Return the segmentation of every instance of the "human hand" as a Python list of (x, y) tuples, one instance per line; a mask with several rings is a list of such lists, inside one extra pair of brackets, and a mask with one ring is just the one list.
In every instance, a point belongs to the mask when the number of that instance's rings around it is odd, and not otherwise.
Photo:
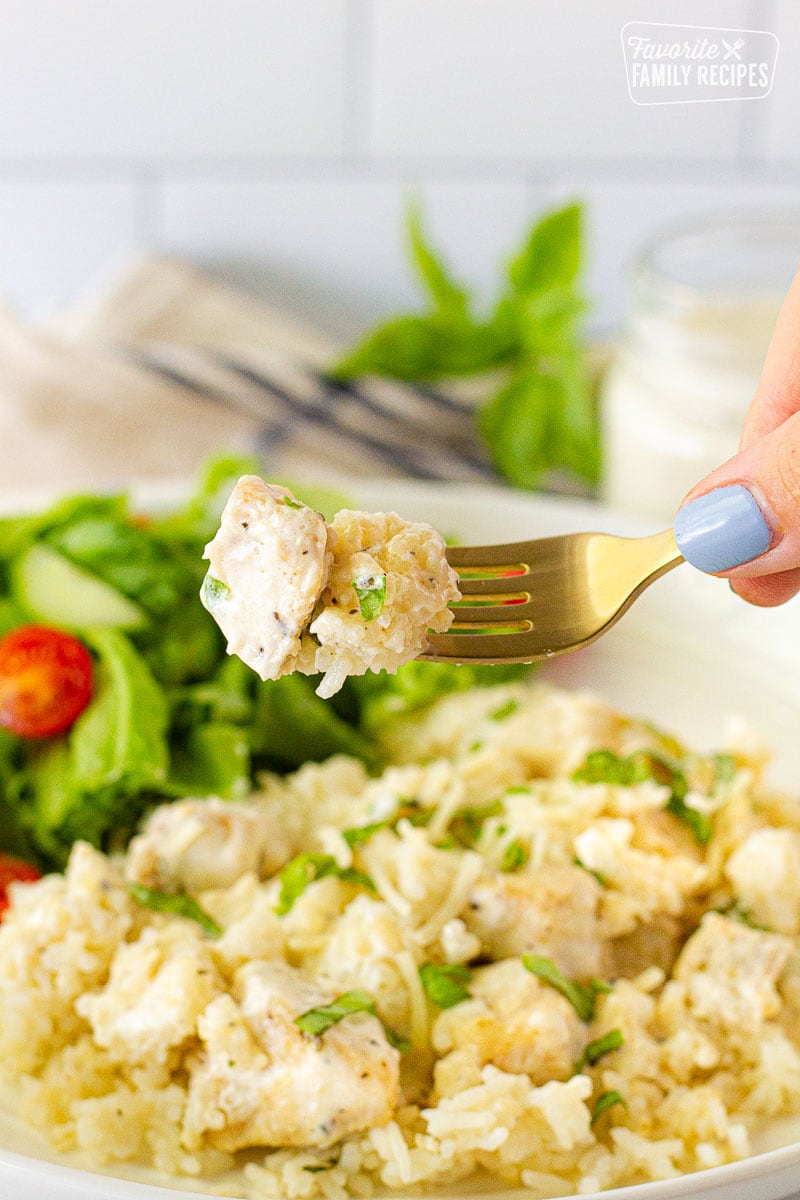
[(756, 392), (746, 417), (738, 453), (691, 489), (675, 519), (675, 541), (686, 560), (700, 570), (730, 579), (733, 590), (748, 602), (762, 606), (780, 605), (800, 591), (800, 270), (783, 304)]

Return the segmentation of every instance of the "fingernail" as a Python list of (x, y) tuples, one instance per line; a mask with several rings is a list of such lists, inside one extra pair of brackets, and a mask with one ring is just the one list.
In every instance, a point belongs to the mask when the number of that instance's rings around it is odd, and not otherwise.
[(686, 503), (678, 513), (674, 525), (675, 540), (680, 552), (689, 563), (703, 572), (715, 573), (731, 569), (755, 558), (767, 550), (772, 542), (772, 531), (753, 495), (746, 487), (736, 484), (715, 489)]

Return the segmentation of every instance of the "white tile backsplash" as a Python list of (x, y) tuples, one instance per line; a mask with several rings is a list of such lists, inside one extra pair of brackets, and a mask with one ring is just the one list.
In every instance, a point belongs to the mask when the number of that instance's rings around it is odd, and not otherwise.
[(165, 0), (1, 0), (0, 11), (0, 156), (22, 158), (72, 157), (145, 160), (193, 156), (336, 155), (342, 149), (346, 22), (346, 0), (230, 0), (219, 3)]
[(70, 302), (113, 264), (131, 255), (139, 243), (137, 189), (133, 183), (85, 181), (32, 181), (11, 183), (0, 180), (0, 301), (23, 313), (43, 316)]
[(800, 160), (800, 129), (797, 124), (800, 113), (800, 13), (795, 0), (781, 0), (776, 7), (774, 30), (779, 37), (780, 47), (772, 95), (765, 100), (763, 110), (766, 127), (767, 155), (774, 160), (789, 160), (797, 164)]
[(494, 290), (499, 262), (520, 235), (530, 209), (529, 189), (523, 184), (439, 183), (427, 186), (351, 178), (339, 181), (283, 182), (226, 182), (166, 181), (159, 194), (161, 249), (209, 263), (228, 278), (239, 280), (292, 307), (302, 307), (348, 333), (363, 319), (421, 303), (407, 261), (402, 232), (404, 204), (413, 195), (422, 202), (431, 238), (469, 283), (485, 298)]
[[(731, 160), (738, 152), (738, 112), (735, 103), (638, 107), (628, 97), (621, 42), (621, 27), (629, 20), (664, 20), (664, 5), (645, 0), (492, 0), (403, 0), (399, 3), (378, 3), (370, 8), (374, 28), (373, 101), (370, 149), (376, 155), (507, 159), (520, 158), (528, 160), (638, 156), (654, 159)], [(741, 0), (705, 0), (702, 19), (712, 24), (739, 25), (747, 9)], [(673, 0), (668, 20), (698, 23), (698, 5), (690, 0)]]
[[(133, 248), (165, 249), (194, 259), (349, 334), (365, 321), (418, 301), (400, 238), (403, 197), (415, 182), (423, 196), (433, 239), (485, 301), (496, 285), (501, 262), (536, 212), (557, 198), (574, 194), (588, 199), (591, 263), (589, 276), (596, 325), (616, 321), (625, 310), (624, 265), (660, 223), (701, 209), (800, 203), (800, 4), (795, 0), (669, 0), (570, 0), (229, 0), (216, 4), (169, 0), (0, 0), (0, 296), (32, 313), (44, 312), (88, 287), (106, 262)], [(773, 95), (768, 100), (639, 108), (628, 99), (620, 34), (629, 19), (774, 30), (782, 40)]]

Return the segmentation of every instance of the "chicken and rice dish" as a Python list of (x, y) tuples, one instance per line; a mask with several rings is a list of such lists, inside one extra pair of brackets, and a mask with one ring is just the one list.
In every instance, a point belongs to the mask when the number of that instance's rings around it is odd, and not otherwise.
[[(479, 1178), (538, 1197), (564, 1196), (699, 1171), (749, 1155), (752, 1136), (772, 1118), (800, 1111), (800, 805), (764, 788), (762, 748), (740, 729), (718, 754), (699, 755), (652, 726), (615, 711), (599, 698), (532, 681), (453, 694), (387, 728), (383, 748), (389, 765), (377, 776), (343, 754), (284, 776), (267, 774), (246, 801), (183, 799), (154, 809), (125, 853), (109, 856), (79, 841), (63, 874), (11, 888), (11, 904), (0, 930), (0, 1076), (6, 1101), (61, 1150), (76, 1150), (90, 1165), (139, 1160), (214, 1194), (245, 1197), (344, 1197), (433, 1190)], [(282, 638), (296, 639), (322, 579), (317, 562), (305, 612)]]

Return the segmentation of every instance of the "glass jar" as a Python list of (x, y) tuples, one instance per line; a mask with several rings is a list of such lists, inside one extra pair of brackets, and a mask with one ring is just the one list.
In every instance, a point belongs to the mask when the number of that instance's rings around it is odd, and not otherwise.
[(752, 398), (777, 316), (800, 255), (800, 220), (789, 214), (752, 214), (708, 219), (660, 234), (644, 251), (634, 266), (631, 311), (627, 329), (607, 371), (601, 393), (604, 451), (603, 498), (613, 506), (670, 521), (685, 493), (706, 474), (736, 453), (744, 417)]

